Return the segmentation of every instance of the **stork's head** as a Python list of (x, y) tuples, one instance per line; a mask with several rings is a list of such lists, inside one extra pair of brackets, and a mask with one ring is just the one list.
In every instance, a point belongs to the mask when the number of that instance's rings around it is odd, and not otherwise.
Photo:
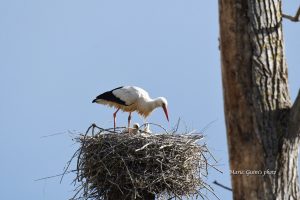
[(166, 117), (169, 122), (168, 112), (168, 108), (167, 110), (168, 106), (168, 103), (166, 99), (167, 98), (161, 97), (159, 97), (158, 100), (159, 104), (163, 109)]

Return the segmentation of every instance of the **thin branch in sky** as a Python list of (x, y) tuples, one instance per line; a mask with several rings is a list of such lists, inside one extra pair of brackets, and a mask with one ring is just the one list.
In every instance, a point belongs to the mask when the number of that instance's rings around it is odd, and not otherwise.
[(297, 11), (295, 15), (296, 16), (285, 15), (287, 14), (282, 14), (282, 17), (290, 20), (294, 22), (299, 22), (300, 20), (300, 6), (299, 6)]
[(220, 183), (215, 180), (213, 183), (227, 190), (232, 191), (232, 189), (228, 187), (223, 185), (223, 184)]

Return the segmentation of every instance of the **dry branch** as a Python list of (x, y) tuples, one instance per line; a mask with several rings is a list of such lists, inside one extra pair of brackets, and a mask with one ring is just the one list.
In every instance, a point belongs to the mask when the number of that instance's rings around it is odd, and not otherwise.
[(295, 15), (296, 16), (285, 15), (287, 14), (282, 14), (282, 17), (290, 20), (294, 22), (299, 22), (300, 20), (300, 6), (299, 6), (297, 11)]

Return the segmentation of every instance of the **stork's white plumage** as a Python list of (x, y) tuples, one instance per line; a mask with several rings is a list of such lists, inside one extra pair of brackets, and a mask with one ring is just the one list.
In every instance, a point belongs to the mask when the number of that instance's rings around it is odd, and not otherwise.
[(162, 107), (166, 116), (166, 117), (169, 122), (167, 106), (167, 102), (166, 98), (162, 97), (154, 98), (156, 99), (151, 99), (149, 95), (146, 91), (141, 88), (134, 86), (122, 86), (106, 92), (97, 96), (92, 102), (95, 103), (107, 105), (111, 107), (115, 107), (117, 110), (113, 113), (114, 121), (114, 129), (116, 126), (116, 114), (120, 109), (126, 112), (129, 112), (128, 123), (128, 128), (130, 127), (131, 113), (136, 111), (145, 118), (150, 115), (153, 110), (158, 107)]

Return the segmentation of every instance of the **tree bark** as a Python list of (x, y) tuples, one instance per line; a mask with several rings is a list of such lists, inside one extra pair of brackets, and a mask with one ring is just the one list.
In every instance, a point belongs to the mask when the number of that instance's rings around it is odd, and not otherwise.
[(282, 27), (282, 21), (281, 0), (219, 0), (220, 39), (225, 116), (232, 177), (233, 198), (238, 200), (249, 199), (300, 199), (297, 170), (299, 137), (299, 127), (300, 121), (299, 116), (300, 96), (292, 108), (288, 87), (287, 65), (285, 60)]

